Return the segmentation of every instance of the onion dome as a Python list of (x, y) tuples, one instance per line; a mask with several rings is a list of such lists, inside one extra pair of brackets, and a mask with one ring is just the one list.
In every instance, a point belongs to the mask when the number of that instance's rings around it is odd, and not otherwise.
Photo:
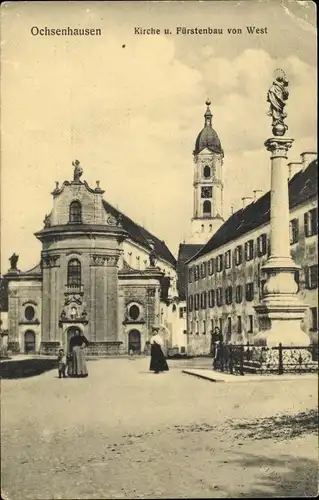
[(213, 116), (209, 107), (211, 103), (208, 99), (206, 102), (207, 108), (204, 117), (205, 118), (204, 127), (201, 131), (197, 137), (195, 145), (194, 155), (200, 154), (199, 153), (206, 148), (213, 152), (218, 153), (223, 155), (223, 150), (221, 146), (221, 143), (218, 136), (216, 132), (212, 127), (212, 116)]

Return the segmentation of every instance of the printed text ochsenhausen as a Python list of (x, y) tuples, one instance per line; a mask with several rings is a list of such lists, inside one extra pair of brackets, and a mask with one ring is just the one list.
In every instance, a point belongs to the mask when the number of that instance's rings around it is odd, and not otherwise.
[(31, 29), (31, 35), (36, 36), (94, 36), (102, 36), (102, 30), (93, 28), (75, 28), (73, 29), (69, 27), (65, 28), (48, 28), (46, 25), (43, 29), (34, 25)]

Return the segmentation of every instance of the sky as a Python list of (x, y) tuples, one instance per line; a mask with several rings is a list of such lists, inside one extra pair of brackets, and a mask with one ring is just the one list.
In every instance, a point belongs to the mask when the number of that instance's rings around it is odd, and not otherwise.
[[(105, 191), (104, 198), (165, 242), (176, 256), (179, 244), (189, 235), (193, 204), (193, 151), (196, 138), (204, 124), (205, 100), (210, 98), (214, 127), (224, 148), (224, 217), (242, 206), (241, 197), (251, 196), (254, 189), (268, 190), (270, 186), (270, 156), (263, 144), (271, 135), (271, 118), (267, 116), (266, 96), (276, 68), (282, 68), (288, 76), (290, 96), (287, 105), (288, 136), (295, 140), (289, 154), (289, 161), (298, 161), (303, 151), (317, 151), (317, 90), (316, 15), (314, 2), (273, 0), (233, 2), (228, 0), (196, 2), (19, 2), (1, 4), (1, 272), (5, 273), (9, 266), (8, 259), (14, 251), (20, 256), (18, 266), (21, 270), (30, 269), (40, 261), (41, 244), (33, 234), (42, 228), (44, 216), (51, 211), (55, 181), (71, 180), (73, 173), (72, 160), (79, 159), (84, 171), (82, 178), (94, 187), (97, 179)], [(93, 28), (102, 30), (102, 36), (77, 37), (31, 36), (32, 26), (54, 28)], [(176, 35), (177, 26), (223, 29), (223, 35)], [(159, 28), (162, 35), (135, 35), (134, 27)], [(249, 35), (246, 26), (267, 27), (267, 34)], [(227, 28), (242, 28), (243, 34), (227, 34)], [(172, 35), (163, 35), (164, 28), (171, 29)]]

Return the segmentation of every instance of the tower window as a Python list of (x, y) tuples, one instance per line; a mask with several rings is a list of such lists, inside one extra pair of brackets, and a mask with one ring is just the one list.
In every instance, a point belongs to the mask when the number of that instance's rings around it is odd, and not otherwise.
[(211, 176), (211, 169), (207, 164), (204, 168), (204, 169), (203, 173), (205, 178), (210, 178)]
[(205, 200), (203, 204), (203, 216), (209, 216), (210, 218), (211, 214), (211, 202), (209, 200)]
[(79, 260), (77, 259), (71, 259), (68, 264), (67, 277), (67, 281), (68, 285), (80, 285), (81, 283), (81, 264)]
[(80, 202), (76, 200), (70, 203), (69, 210), (69, 223), (81, 223), (82, 221), (82, 207)]

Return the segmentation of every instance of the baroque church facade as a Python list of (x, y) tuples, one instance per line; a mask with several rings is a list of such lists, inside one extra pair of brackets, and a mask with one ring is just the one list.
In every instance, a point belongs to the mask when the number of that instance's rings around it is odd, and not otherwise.
[(86, 182), (81, 180), (82, 170), (77, 160), (74, 164), (73, 180), (64, 182), (61, 187), (57, 182), (53, 193), (53, 210), (45, 217), (43, 229), (34, 235), (42, 242), (41, 262), (31, 270), (22, 273), (17, 267), (17, 258), (11, 256), (11, 268), (5, 277), (8, 282), (8, 348), (13, 352), (39, 352), (43, 354), (54, 354), (61, 346), (67, 349), (70, 338), (77, 330), (81, 330), (90, 342), (89, 352), (93, 355), (123, 354), (130, 351), (141, 352), (149, 339), (152, 325), (169, 323), (169, 313), (163, 309), (171, 309), (176, 287), (176, 261), (164, 242), (160, 240), (109, 204), (103, 198), (103, 191), (97, 182), (96, 188), (91, 188)]

